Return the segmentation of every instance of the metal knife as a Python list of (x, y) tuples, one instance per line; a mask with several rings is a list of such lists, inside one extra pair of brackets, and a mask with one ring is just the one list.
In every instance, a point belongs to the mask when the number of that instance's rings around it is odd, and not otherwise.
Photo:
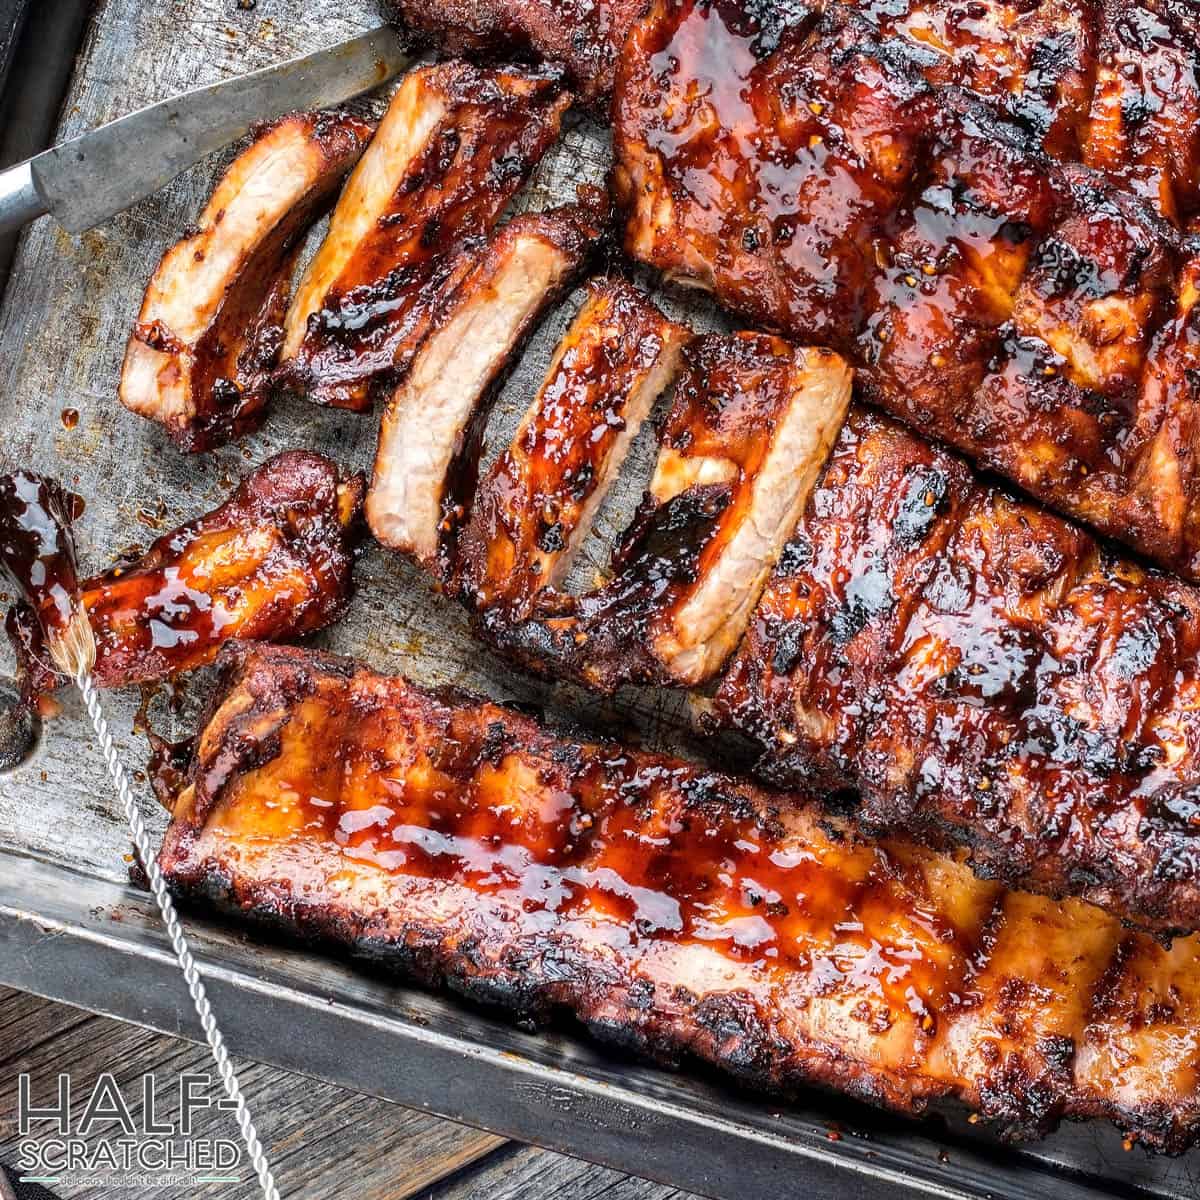
[(307, 56), (189, 92), (142, 109), (50, 149), (0, 173), (0, 233), (11, 230), (48, 213), (72, 234), (91, 228), (159, 189), (196, 161), (245, 135), (253, 124), (296, 110), (326, 108), (373, 89), (401, 72), (412, 60), (396, 30), (385, 27)]

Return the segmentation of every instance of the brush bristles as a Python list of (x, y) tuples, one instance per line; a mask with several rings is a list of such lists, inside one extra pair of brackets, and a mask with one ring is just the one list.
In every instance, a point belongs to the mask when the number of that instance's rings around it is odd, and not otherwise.
[(81, 672), (90, 674), (95, 662), (96, 650), (93, 632), (83, 608), (78, 606), (64, 630), (48, 637), (47, 648), (51, 658), (60, 671), (75, 679)]

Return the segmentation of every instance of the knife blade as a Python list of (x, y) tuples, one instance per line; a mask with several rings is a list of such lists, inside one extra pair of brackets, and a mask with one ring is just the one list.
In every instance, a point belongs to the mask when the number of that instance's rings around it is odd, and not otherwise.
[(12, 230), (47, 212), (72, 234), (89, 229), (156, 191), (198, 160), (245, 135), (254, 124), (295, 110), (326, 108), (373, 89), (402, 71), (413, 60), (397, 31), (387, 26), (310, 55), (192, 91), (142, 109), (61, 144), (0, 173), (0, 231)]

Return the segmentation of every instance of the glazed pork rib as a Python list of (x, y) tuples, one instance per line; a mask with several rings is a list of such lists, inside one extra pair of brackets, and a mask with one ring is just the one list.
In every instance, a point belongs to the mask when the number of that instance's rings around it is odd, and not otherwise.
[(1062, 1117), (1105, 1116), (1156, 1149), (1179, 1151), (1195, 1142), (1200, 1112), (1197, 1041), (1200, 1024), (1200, 944), (1189, 938), (1169, 950), (1083, 904), (1007, 892), (946, 858), (899, 841), (873, 844), (801, 804), (684, 763), (610, 743), (567, 740), (512, 710), (468, 697), (429, 692), (342, 659), (284, 647), (229, 647), (225, 679), (180, 788), (159, 862), (175, 894), (359, 955), (375, 965), (539, 1019), (565, 1009), (600, 1037), (664, 1060), (702, 1058), (750, 1085), (785, 1093), (815, 1082), (908, 1113), (943, 1095), (957, 1097), (1023, 1136), (1044, 1133)]
[(486, 236), (558, 133), (562, 116), (571, 100), (557, 73), (480, 68), (461, 62), (451, 62), (410, 72), (397, 91), (375, 137), (348, 182), (332, 216), (327, 236), (304, 274), (287, 315), (278, 382), (319, 402), (361, 411), (404, 372), (443, 298), (466, 275)]
[(481, 611), (495, 610), (507, 621), (528, 617), (540, 601), (553, 601), (590, 526), (655, 400), (674, 379), (690, 330), (667, 319), (637, 288), (619, 278), (592, 281), (588, 297), (556, 352), (541, 388), (522, 419), (509, 447), (500, 456), (473, 498), (470, 517), (456, 545), (456, 585), (471, 608)]
[[(315, 453), (292, 451), (277, 455), (248, 475), (225, 504), (157, 539), (142, 558), (120, 564), (82, 583), (83, 600), (96, 640), (95, 681), (101, 688), (160, 681), (208, 663), (229, 640), (286, 640), (314, 632), (339, 618), (350, 599), (354, 549), (360, 529), (365, 482), (360, 474), (342, 478), (335, 464)], [(24, 605), (9, 609), (7, 629), (16, 650), (25, 694), (37, 696), (61, 684), (41, 646), (40, 625)]]
[(127, 409), (161, 424), (177, 446), (188, 451), (207, 450), (255, 428), (262, 418), (269, 396), (269, 382), (291, 286), (291, 274), (300, 240), (364, 149), (373, 126), (354, 117), (335, 113), (296, 113), (263, 128), (224, 173), (193, 231), (165, 254), (150, 281), (124, 359), (118, 396)]
[[(488, 639), (509, 656), (538, 672), (569, 675), (605, 692), (627, 683), (697, 684), (715, 675), (736, 646), (779, 552), (799, 517), (848, 407), (852, 377), (845, 363), (833, 352), (798, 348), (765, 333), (696, 338), (683, 352), (683, 368), (662, 434), (651, 486), (615, 554), (610, 582), (577, 598), (547, 589), (537, 597), (537, 611), (520, 620), (503, 604), (481, 611), (478, 622)], [(547, 487), (549, 479), (531, 479), (539, 464), (526, 463), (521, 488)], [(549, 466), (563, 471), (566, 461)]]
[(977, 871), (1018, 887), (1084, 897), (1134, 924), (1166, 934), (1200, 928), (1200, 591), (1116, 556), (1075, 527), (978, 480), (964, 462), (867, 410), (855, 409), (750, 624), (749, 634), (719, 688), (709, 720), (747, 734), (762, 751), (757, 773), (777, 785), (822, 795), (850, 788), (860, 799), (857, 820), (871, 832), (901, 831), (935, 845), (965, 846)]
[(828, 13), (808, 32), (788, 29), (764, 46), (760, 27), (736, 3), (659, 0), (628, 41), (615, 92), (617, 180), (629, 217), (626, 246), (635, 257), (713, 290), (729, 306), (765, 324), (840, 348), (854, 361), (863, 395), (1018, 483), (1036, 496), (1190, 577), (1200, 577), (1200, 544), (1194, 540), (1200, 485), (1192, 443), (1172, 432), (1188, 425), (1200, 393), (1200, 379), (1189, 373), (1161, 388), (1163, 337), (1182, 319), (1188, 341), (1196, 339), (1195, 317), (1185, 317), (1178, 273), (1187, 247), (1145, 205), (1078, 165), (1055, 165), (1030, 148), (1028, 136), (958, 90), (932, 87), (843, 10)]
[(478, 441), (494, 389), (507, 369), (515, 351), (542, 312), (581, 269), (599, 234), (589, 210), (569, 206), (547, 212), (519, 215), (504, 227), (436, 314), (435, 329), (417, 351), (410, 368), (390, 398), (382, 419), (374, 471), (365, 509), (372, 532), (381, 543), (412, 558), (441, 578), (448, 574), (448, 547), (474, 483)]

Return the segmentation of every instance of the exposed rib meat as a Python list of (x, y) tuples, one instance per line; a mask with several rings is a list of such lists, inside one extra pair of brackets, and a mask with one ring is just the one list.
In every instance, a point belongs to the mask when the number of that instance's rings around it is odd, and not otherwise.
[(1070, 524), (977, 481), (964, 463), (883, 419), (855, 409), (751, 623), (749, 634), (716, 696), (715, 719), (749, 734), (761, 748), (760, 773), (778, 785), (823, 792), (850, 787), (861, 796), (860, 821), (870, 830), (903, 830), (926, 841), (968, 846), (977, 871), (1038, 891), (1082, 896), (1141, 926), (1165, 932), (1200, 928), (1200, 808), (1195, 795), (1200, 738), (1200, 593), (1194, 588), (1116, 558)]
[(495, 386), (507, 368), (513, 354), (541, 312), (580, 269), (599, 235), (589, 212), (574, 206), (545, 213), (520, 215), (503, 228), (436, 315), (435, 328), (417, 352), (409, 370), (390, 399), (382, 419), (375, 468), (366, 507), (370, 529), (381, 543), (411, 556), (440, 576), (446, 572), (444, 549), (458, 518), (453, 510), (474, 484), (476, 442)]
[[(160, 681), (208, 663), (227, 640), (289, 640), (315, 631), (339, 618), (350, 598), (354, 547), (360, 526), (364, 481), (360, 474), (341, 479), (336, 465), (317, 454), (293, 450), (276, 456), (250, 473), (222, 506), (159, 538), (139, 560), (120, 564), (82, 583), (83, 600), (96, 640), (95, 680), (101, 688)], [(9, 610), (7, 625), (28, 695), (50, 691), (62, 682), (51, 670), (33, 614), (21, 604)]]
[(470, 519), (456, 546), (457, 584), (470, 606), (479, 610), (501, 609), (503, 620), (526, 618), (541, 598), (552, 600), (653, 403), (675, 377), (683, 345), (692, 337), (689, 329), (670, 321), (633, 286), (616, 278), (593, 282), (588, 299), (558, 347), (542, 387), (522, 419), (509, 448), (497, 460), (473, 501)]
[(583, 743), (558, 737), (517, 712), (469, 698), (434, 695), (344, 660), (287, 648), (253, 648), (228, 655), (229, 672), (175, 805), (159, 863), (177, 894), (361, 955), (371, 962), (537, 1019), (565, 1008), (598, 1036), (659, 1058), (698, 1057), (757, 1087), (783, 1092), (817, 1082), (908, 1113), (943, 1094), (960, 1098), (1022, 1135), (1044, 1133), (1062, 1116), (1107, 1116), (1155, 1148), (1179, 1151), (1195, 1141), (1200, 1113), (1200, 944), (1189, 938), (1169, 950), (1083, 904), (1007, 893), (951, 861), (902, 842), (865, 843), (839, 822), (730, 778), (612, 743)]
[(370, 406), (373, 391), (392, 385), (407, 366), (442, 298), (468, 271), (486, 235), (559, 132), (560, 120), (571, 99), (556, 74), (481, 69), (459, 61), (413, 71), (401, 84), (371, 144), (347, 184), (332, 217), (328, 234), (304, 275), (287, 316), (280, 381), (319, 402), (362, 411)]
[(407, 27), (424, 35), (435, 34), (443, 47), (453, 53), (486, 51), (504, 53), (531, 51), (564, 65), (585, 100), (600, 105), (611, 91), (617, 57), (628, 30), (643, 8), (643, 0), (389, 0), (389, 6)]
[(292, 267), (299, 240), (363, 150), (373, 127), (346, 114), (302, 113), (290, 115), (262, 129), (222, 176), (195, 229), (165, 254), (149, 283), (125, 356), (118, 396), (127, 409), (162, 424), (170, 437), (184, 451), (204, 451), (254, 428), (262, 418), (268, 398), (267, 378), (279, 348), (280, 330), (290, 291)]
[(700, 337), (684, 351), (684, 370), (666, 423), (651, 486), (614, 559), (614, 578), (604, 587), (579, 597), (539, 597), (543, 612), (516, 622), (503, 607), (481, 613), (480, 624), (492, 643), (535, 670), (574, 676), (605, 691), (630, 682), (697, 684), (716, 673), (736, 646), (778, 554), (797, 521), (844, 416), (850, 395), (851, 375), (842, 359), (828, 351), (798, 349), (767, 334)]
[[(1028, 138), (958, 91), (932, 88), (899, 57), (870, 42), (857, 19), (843, 11), (822, 18), (810, 36), (786, 29), (764, 46), (763, 30), (736, 5), (659, 0), (628, 42), (617, 87), (617, 184), (630, 214), (627, 248), (644, 261), (712, 288), (725, 302), (760, 322), (843, 348), (854, 359), (867, 397), (1020, 483), (1037, 497), (1188, 575), (1200, 578), (1200, 544), (1188, 540), (1200, 503), (1200, 485), (1190, 444), (1159, 462), (1162, 429), (1185, 421), (1200, 396), (1200, 380), (1187, 376), (1148, 399), (1159, 334), (1176, 307), (1178, 239), (1134, 197), (1106, 188), (1099, 178), (1078, 165), (1055, 166), (1029, 148)], [(1149, 472), (1161, 503), (1148, 505), (1139, 482)]]

